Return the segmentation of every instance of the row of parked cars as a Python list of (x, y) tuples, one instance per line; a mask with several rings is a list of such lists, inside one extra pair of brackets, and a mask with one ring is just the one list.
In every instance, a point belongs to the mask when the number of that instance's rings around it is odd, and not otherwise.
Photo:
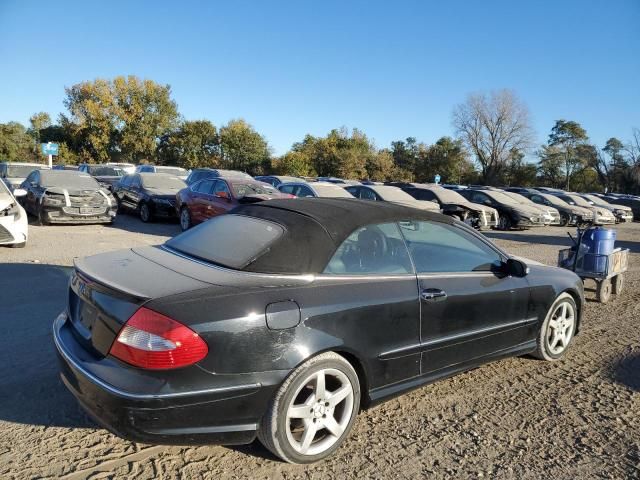
[(145, 223), (160, 218), (177, 218), (183, 230), (244, 204), (279, 198), (311, 197), (350, 198), (392, 203), (449, 215), (479, 230), (492, 228), (507, 230), (514, 228), (523, 229), (548, 225), (614, 224), (640, 218), (640, 197), (576, 193), (548, 188), (457, 186), (400, 182), (380, 182), (345, 180), (331, 177), (305, 178), (285, 176), (252, 176), (239, 171), (203, 168), (188, 171), (177, 167), (115, 163), (99, 165), (82, 164), (76, 167), (56, 166), (51, 170), (39, 164), (0, 163), (0, 177), (3, 181), (2, 217), (12, 217), (19, 230), (11, 232), (8, 219), (4, 218), (0, 227), (0, 243), (9, 243), (19, 246), (26, 244), (26, 213), (33, 215), (40, 224), (59, 223), (112, 223), (118, 211), (136, 213)]

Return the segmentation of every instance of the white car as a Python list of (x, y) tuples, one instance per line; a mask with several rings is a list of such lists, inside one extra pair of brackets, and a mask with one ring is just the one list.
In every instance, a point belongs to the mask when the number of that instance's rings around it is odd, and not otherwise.
[(0, 182), (0, 245), (7, 245), (12, 247), (21, 248), (25, 246), (28, 238), (28, 221), (26, 212), (22, 206), (17, 202), (16, 197), (27, 195), (26, 191), (18, 188), (11, 192), (4, 182)]

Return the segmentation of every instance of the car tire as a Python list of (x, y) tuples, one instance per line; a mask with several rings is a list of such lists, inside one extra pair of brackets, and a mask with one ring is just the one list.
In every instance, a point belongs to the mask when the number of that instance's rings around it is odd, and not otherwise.
[(570, 221), (570, 217), (569, 215), (565, 213), (561, 213), (560, 216), (560, 221), (559, 225), (563, 227), (565, 227), (569, 225)]
[(139, 208), (139, 213), (141, 221), (145, 223), (148, 223), (153, 221), (153, 215), (149, 206), (147, 203), (142, 203)]
[[(271, 402), (258, 430), (258, 437), (262, 444), (274, 454), (289, 463), (306, 464), (316, 462), (329, 456), (338, 448), (349, 434), (359, 410), (361, 392), (357, 373), (345, 358), (333, 352), (326, 352), (311, 359), (296, 368), (281, 385)], [(319, 389), (321, 398), (317, 398), (316, 393)]]
[(563, 357), (573, 340), (576, 330), (578, 319), (578, 310), (575, 301), (571, 295), (567, 293), (562, 293), (556, 299), (549, 310), (541, 327), (538, 333), (536, 350), (533, 355), (540, 359), (548, 361), (554, 361)]
[(507, 231), (511, 229), (511, 222), (510, 218), (506, 215), (503, 215), (499, 217), (498, 225), (498, 229), (503, 231)]
[(46, 218), (46, 216), (44, 213), (43, 208), (44, 207), (40, 206), (37, 211), (36, 219), (37, 221), (37, 225), (41, 226), (45, 226), (49, 223)]
[(185, 231), (192, 227), (192, 223), (190, 213), (187, 207), (183, 206), (180, 211), (180, 226), (182, 231)]

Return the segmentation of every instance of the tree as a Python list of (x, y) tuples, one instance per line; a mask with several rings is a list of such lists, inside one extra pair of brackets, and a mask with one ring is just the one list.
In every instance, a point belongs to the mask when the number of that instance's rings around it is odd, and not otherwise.
[(407, 137), (405, 141), (395, 141), (391, 143), (393, 159), (397, 168), (411, 173), (413, 175), (419, 160), (420, 149), (424, 150), (426, 146), (417, 142), (415, 137)]
[(565, 178), (565, 189), (570, 191), (570, 180), (572, 175), (585, 166), (584, 158), (578, 155), (578, 146), (584, 144), (589, 140), (585, 130), (577, 122), (573, 121), (557, 120), (549, 136), (548, 145), (556, 148), (558, 152), (563, 158), (563, 167)]
[(313, 168), (310, 159), (304, 153), (296, 151), (291, 151), (274, 160), (272, 165), (274, 173), (280, 175), (300, 176), (301, 177), (317, 175)]
[(40, 112), (35, 114), (30, 117), (30, 128), (28, 132), (34, 140), (34, 153), (37, 157), (40, 151), (41, 135), (41, 130), (51, 127), (51, 119), (49, 114), (45, 112)]
[(0, 124), (0, 159), (10, 161), (32, 161), (36, 158), (33, 151), (33, 142), (32, 138), (28, 133), (26, 128), (21, 124), (17, 122), (9, 122), (5, 124)]
[(435, 175), (440, 175), (442, 183), (460, 183), (463, 176), (473, 169), (472, 165), (469, 161), (462, 141), (445, 136), (436, 141), (436, 143), (425, 148), (419, 148), (418, 153), (419, 157), (414, 172), (414, 178), (420, 182), (433, 182)]
[(112, 81), (112, 88), (115, 108), (114, 115), (117, 121), (116, 127), (116, 145), (125, 157), (129, 157), (135, 162), (145, 158), (155, 158), (158, 141), (163, 134), (177, 125), (178, 119), (177, 103), (171, 99), (171, 90), (169, 85), (160, 85), (151, 80), (141, 80), (134, 76), (123, 77), (119, 76)]
[(369, 157), (365, 166), (367, 174), (367, 179), (375, 181), (387, 181), (394, 180), (398, 170), (394, 163), (393, 153), (387, 149), (382, 149), (375, 154)]
[(510, 152), (514, 149), (525, 152), (531, 144), (533, 132), (530, 122), (528, 107), (510, 90), (501, 90), (486, 94), (482, 93), (469, 95), (465, 103), (458, 105), (453, 112), (453, 125), (457, 134), (475, 156), (481, 168), (482, 180), (485, 184), (495, 184), (509, 159)]
[(536, 185), (537, 169), (536, 165), (525, 161), (525, 155), (518, 150), (515, 149), (510, 152), (510, 157), (503, 176), (502, 182), (507, 185), (530, 187)]
[(228, 121), (227, 125), (220, 128), (219, 139), (221, 162), (222, 166), (226, 168), (244, 171), (254, 175), (260, 173), (270, 166), (270, 150), (266, 139), (255, 130), (252, 126), (242, 119)]
[(107, 161), (114, 156), (136, 162), (142, 159), (155, 158), (158, 141), (162, 135), (176, 126), (178, 118), (177, 106), (170, 96), (171, 92), (169, 85), (160, 85), (150, 80), (141, 80), (134, 76), (124, 77), (120, 76), (110, 80), (98, 79), (94, 81), (83, 82), (65, 89), (66, 95), (64, 103), (70, 114), (61, 116), (60, 123), (70, 137), (74, 138), (74, 146), (81, 155), (90, 157), (99, 162)]
[(159, 143), (158, 150), (159, 163), (179, 166), (189, 169), (200, 167), (216, 167), (220, 162), (219, 153), (217, 129), (209, 120), (199, 120), (197, 121), (185, 121), (176, 129), (162, 136)]
[(561, 187), (564, 179), (562, 154), (558, 149), (558, 148), (547, 145), (542, 145), (540, 150), (536, 153), (540, 160), (537, 167), (538, 175), (538, 183), (547, 186), (556, 187)]

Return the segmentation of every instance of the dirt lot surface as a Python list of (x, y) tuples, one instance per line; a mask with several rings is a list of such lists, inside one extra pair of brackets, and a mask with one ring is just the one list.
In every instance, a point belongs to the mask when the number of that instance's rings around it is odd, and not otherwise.
[[(0, 248), (0, 478), (138, 478), (421, 478), (583, 478), (640, 478), (640, 223), (618, 226), (618, 245), (632, 249), (631, 265), (623, 295), (606, 305), (588, 302), (582, 330), (565, 360), (551, 364), (525, 357), (496, 362), (412, 392), (373, 409), (361, 413), (350, 438), (332, 458), (312, 466), (292, 466), (276, 460), (257, 443), (242, 447), (173, 447), (136, 444), (117, 438), (89, 421), (58, 378), (50, 327), (54, 316), (64, 308), (68, 268), (75, 257), (131, 246), (159, 243), (180, 230), (176, 224), (144, 225), (132, 217), (118, 217), (117, 226), (31, 227), (29, 245), (23, 250)], [(508, 252), (554, 265), (559, 248), (570, 244), (564, 228), (550, 227), (527, 232), (487, 233)], [(593, 291), (586, 292), (592, 301)]]

